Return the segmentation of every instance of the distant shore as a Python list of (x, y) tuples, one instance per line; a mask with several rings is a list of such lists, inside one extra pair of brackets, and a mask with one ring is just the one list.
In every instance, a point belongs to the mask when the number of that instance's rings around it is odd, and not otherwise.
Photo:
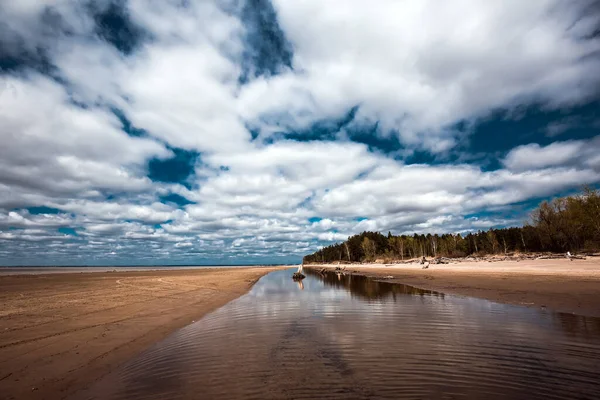
[(0, 275), (0, 399), (61, 399), (76, 393), (141, 351), (175, 331), (247, 292), (260, 277), (281, 267), (262, 267), (172, 269), (82, 273)]
[(560, 312), (571, 313), (587, 316), (600, 317), (600, 257), (591, 257), (584, 260), (553, 259), (491, 262), (483, 261), (464, 261), (459, 263), (439, 264), (432, 264), (426, 269), (422, 269), (422, 265), (417, 262), (401, 264), (308, 264), (303, 267), (315, 269), (325, 268), (333, 270), (337, 267), (345, 269), (344, 273), (354, 273), (389, 282), (399, 283), (449, 294), (481, 298), (497, 302), (532, 307), (538, 307)]

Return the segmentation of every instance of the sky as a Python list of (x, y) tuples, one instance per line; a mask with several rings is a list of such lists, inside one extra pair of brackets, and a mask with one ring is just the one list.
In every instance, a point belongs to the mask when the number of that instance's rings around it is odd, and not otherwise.
[(21, 0), (0, 3), (0, 265), (122, 265), (296, 263), (304, 255), (365, 230), (398, 233), (457, 232), (522, 225), (539, 201), (600, 184), (600, 3), (595, 0), (414, 1), (402, 0), (206, 0), (199, 2), (180, 0)]

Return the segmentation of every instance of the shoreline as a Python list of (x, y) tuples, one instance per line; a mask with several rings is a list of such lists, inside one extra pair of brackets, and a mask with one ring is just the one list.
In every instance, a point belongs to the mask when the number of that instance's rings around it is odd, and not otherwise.
[(74, 395), (140, 352), (174, 332), (246, 293), (263, 276), (270, 272), (285, 267), (254, 267), (216, 268), (205, 267), (197, 269), (146, 270), (107, 272), (0, 275), (0, 391), (2, 399), (61, 399)]
[(4, 266), (0, 266), (0, 276), (21, 275), (36, 275), (59, 274), (97, 273), (122, 272), (147, 272), (166, 271), (199, 270), (219, 268), (265, 268), (294, 267), (285, 265), (205, 265), (175, 266), (161, 266), (156, 266), (14, 266), (10, 267)]
[(591, 317), (600, 317), (600, 258), (570, 261), (565, 259), (560, 259), (517, 261), (480, 262), (476, 261), (445, 264), (431, 264), (427, 270), (417, 263), (395, 264), (308, 264), (303, 267), (317, 270), (324, 268), (334, 271), (336, 267), (345, 268), (345, 273), (359, 274), (376, 280), (407, 285), (422, 289), (454, 295), (479, 298), (499, 303), (546, 309), (557, 312), (568, 313)]

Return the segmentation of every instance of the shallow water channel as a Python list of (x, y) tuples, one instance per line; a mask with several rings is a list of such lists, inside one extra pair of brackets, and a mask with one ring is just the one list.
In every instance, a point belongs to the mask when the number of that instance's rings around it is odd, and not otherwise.
[(407, 286), (374, 281), (358, 276), (310, 273), (300, 285), (291, 279), (293, 269), (267, 274), (245, 295), (171, 335), (98, 382), (84, 397), (102, 399), (264, 399), (339, 398), (362, 399), (434, 398), (447, 399), (472, 398), (551, 399), (555, 398), (600, 399), (600, 319), (499, 304), (479, 299), (452, 296), (421, 290)]

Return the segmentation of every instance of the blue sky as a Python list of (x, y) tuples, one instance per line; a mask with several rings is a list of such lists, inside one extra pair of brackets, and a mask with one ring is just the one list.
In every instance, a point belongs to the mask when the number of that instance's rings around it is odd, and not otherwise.
[(361, 1), (221, 0), (197, 2), (177, 1), (45, 1), (3, 2), (0, 11), (0, 265), (236, 264), (298, 262), (303, 255), (365, 229), (397, 233), (457, 232), (523, 224), (539, 200), (572, 193), (585, 185), (597, 186), (600, 181), (600, 10), (597, 2), (549, 0), (486, 2), (474, 0), (401, 2), (394, 0)]

